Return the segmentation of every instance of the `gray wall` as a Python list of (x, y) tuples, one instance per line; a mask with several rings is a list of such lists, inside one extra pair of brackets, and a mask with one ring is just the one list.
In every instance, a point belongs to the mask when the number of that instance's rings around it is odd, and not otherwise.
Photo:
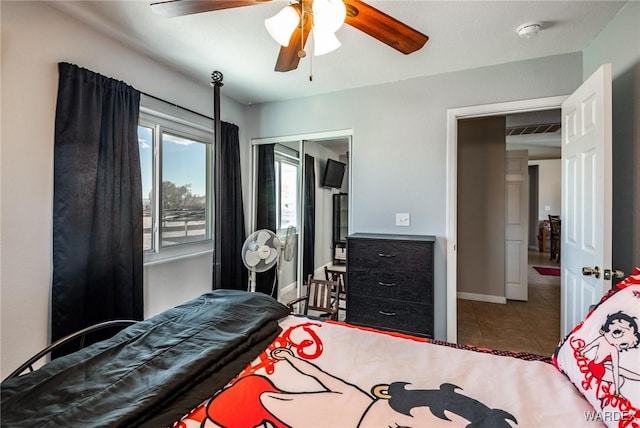
[(640, 2), (630, 1), (593, 41), (584, 50), (583, 78), (589, 77), (602, 63), (611, 63), (613, 79), (612, 85), (613, 97), (612, 115), (613, 139), (613, 250), (612, 256), (613, 267), (624, 270), (627, 274), (631, 273), (634, 266), (640, 266), (640, 23)]
[[(402, 81), (380, 86), (368, 87), (301, 99), (246, 107), (249, 138), (270, 137), (346, 129), (353, 129), (351, 158), (352, 202), (352, 232), (406, 233), (435, 235), (437, 239), (435, 250), (435, 335), (439, 338), (446, 338), (446, 109), (474, 105), (569, 94), (582, 83), (582, 54), (575, 53)], [(411, 227), (395, 227), (396, 212), (411, 213)]]
[[(539, 169), (539, 188), (538, 211), (534, 220), (548, 220), (548, 215), (562, 215), (561, 210), (561, 159), (550, 159), (548, 160), (537, 160), (528, 162), (529, 165), (538, 165)], [(549, 207), (550, 211), (545, 211), (545, 206)]]
[(457, 181), (458, 191), (457, 290), (463, 297), (487, 299), (505, 298), (505, 193), (505, 170), (506, 156), (505, 129), (505, 117), (458, 120), (458, 174)]

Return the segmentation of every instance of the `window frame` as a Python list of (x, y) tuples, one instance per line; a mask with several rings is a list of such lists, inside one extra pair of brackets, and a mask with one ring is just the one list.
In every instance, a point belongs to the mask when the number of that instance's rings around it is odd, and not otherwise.
[[(274, 162), (275, 176), (276, 198), (276, 233), (278, 236), (282, 236), (286, 235), (287, 228), (282, 228), (281, 189), (281, 175), (282, 177), (281, 164), (284, 163), (296, 167), (296, 199), (299, 199), (300, 191), (300, 170), (301, 166), (299, 153), (295, 150), (286, 147), (286, 146), (277, 145), (274, 149)], [(295, 227), (298, 231), (300, 222), (298, 208), (300, 201), (296, 201)]]
[[(213, 252), (214, 209), (213, 184), (214, 140), (213, 121), (150, 98), (141, 98), (140, 117), (137, 125), (152, 129), (153, 138), (152, 145), (153, 164), (152, 171), (152, 181), (153, 201), (151, 208), (152, 214), (152, 249), (144, 251), (144, 262), (145, 266)], [(161, 246), (162, 168), (162, 150), (164, 134), (168, 134), (201, 143), (206, 145), (206, 189), (206, 217), (205, 239), (194, 242), (187, 242), (165, 247)]]

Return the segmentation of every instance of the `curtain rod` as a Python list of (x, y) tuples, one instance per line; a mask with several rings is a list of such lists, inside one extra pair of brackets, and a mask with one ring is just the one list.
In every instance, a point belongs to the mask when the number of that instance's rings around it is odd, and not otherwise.
[(222, 207), (222, 193), (223, 188), (222, 181), (223, 174), (222, 159), (222, 146), (221, 125), (220, 102), (220, 87), (223, 86), (223, 74), (218, 71), (213, 71), (211, 77), (211, 84), (213, 88), (214, 128), (214, 151), (213, 155), (214, 159), (213, 171), (214, 203), (214, 248), (212, 272), (213, 270), (212, 281), (213, 289), (223, 288), (222, 277), (222, 258), (221, 251), (223, 242), (222, 239), (222, 216), (223, 212)]
[(183, 110), (199, 116), (205, 118), (209, 120), (215, 120), (215, 119), (198, 112), (192, 110), (181, 106), (171, 102), (165, 100), (147, 93), (140, 91), (140, 93), (155, 100), (163, 102), (172, 106)]

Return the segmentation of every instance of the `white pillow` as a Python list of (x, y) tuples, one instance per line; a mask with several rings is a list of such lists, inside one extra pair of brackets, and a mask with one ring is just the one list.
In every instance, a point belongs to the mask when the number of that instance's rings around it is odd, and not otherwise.
[(554, 356), (554, 363), (570, 380), (595, 409), (594, 414), (585, 414), (585, 421), (600, 420), (610, 427), (640, 426), (640, 268), (635, 268), (634, 274), (615, 286), (565, 339), (558, 348)]

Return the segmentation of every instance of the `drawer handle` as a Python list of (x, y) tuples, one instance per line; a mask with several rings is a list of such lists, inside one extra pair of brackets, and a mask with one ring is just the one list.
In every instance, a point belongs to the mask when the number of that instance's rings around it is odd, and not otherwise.
[(388, 254), (378, 253), (379, 257), (388, 258), (392, 258), (396, 256), (393, 254)]
[(384, 316), (396, 316), (396, 312), (388, 312), (380, 310), (379, 309), (378, 313)]
[(381, 286), (388, 287), (392, 287), (396, 286), (396, 283), (390, 283), (380, 282), (379, 280), (378, 284)]

